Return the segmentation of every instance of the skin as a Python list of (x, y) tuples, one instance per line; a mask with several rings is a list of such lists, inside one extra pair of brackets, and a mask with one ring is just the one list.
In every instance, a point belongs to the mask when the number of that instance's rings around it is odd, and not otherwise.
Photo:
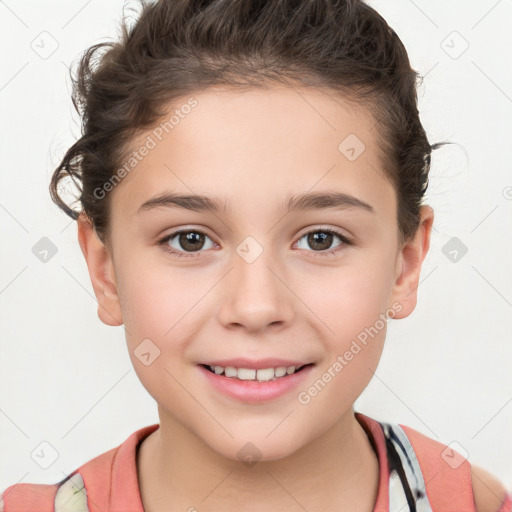
[[(383, 173), (374, 118), (363, 108), (313, 89), (274, 88), (239, 91), (210, 89), (194, 96), (199, 104), (111, 191), (111, 239), (103, 245), (84, 215), (78, 221), (78, 236), (98, 302), (98, 316), (107, 325), (125, 325), (128, 349), (137, 375), (158, 404), (160, 428), (142, 442), (137, 461), (141, 495), (146, 510), (187, 510), (193, 506), (202, 511), (343, 510), (372, 511), (377, 497), (379, 470), (376, 456), (364, 430), (354, 417), (353, 404), (368, 384), (379, 363), (386, 334), (385, 327), (307, 404), (298, 403), (297, 392), (306, 390), (348, 349), (355, 338), (395, 304), (395, 319), (408, 317), (415, 308), (421, 266), (429, 247), (434, 211), (423, 205), (419, 227), (414, 238), (401, 246), (396, 216), (396, 192)], [(203, 360), (247, 356), (257, 358), (278, 357), (316, 363), (304, 386), (267, 403), (244, 403), (220, 394), (207, 383), (196, 365)], [(358, 208), (303, 211), (287, 215), (277, 208), (288, 194), (337, 190), (354, 196), (372, 205), (375, 215)], [(222, 196), (229, 200), (230, 212), (217, 214), (162, 207), (137, 215), (138, 208), (146, 199), (165, 191)], [(208, 233), (198, 257), (176, 257), (157, 244), (164, 235), (185, 228), (200, 228)], [(337, 252), (326, 256), (303, 235), (333, 228), (353, 240), (348, 246), (335, 236), (325, 245)], [(349, 161), (337, 148), (351, 132), (364, 142), (366, 149), (355, 161)], [(160, 349), (160, 355), (147, 367), (134, 355), (135, 348), (147, 337)], [(252, 236), (264, 251), (249, 264), (235, 250), (248, 235)], [(250, 468), (237, 459), (237, 452), (249, 441), (261, 451), (261, 459)], [(138, 149), (150, 133), (148, 129), (131, 146)], [(176, 237), (168, 246), (187, 253)]]

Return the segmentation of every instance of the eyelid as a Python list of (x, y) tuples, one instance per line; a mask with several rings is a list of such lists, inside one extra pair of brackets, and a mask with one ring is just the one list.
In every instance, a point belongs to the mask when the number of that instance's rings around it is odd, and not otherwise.
[[(169, 254), (188, 257), (198, 257), (205, 250), (200, 250), (196, 252), (187, 253), (186, 251), (177, 251), (171, 248), (166, 244), (169, 240), (182, 233), (193, 232), (200, 233), (211, 239), (217, 245), (219, 245), (215, 241), (215, 237), (211, 236), (206, 228), (191, 226), (179, 228), (160, 238), (157, 242), (157, 246), (164, 246), (163, 250)], [(321, 251), (316, 251), (308, 250), (305, 252), (313, 253), (314, 256), (325, 256), (339, 251), (337, 247), (344, 246), (350, 246), (354, 243), (351, 237), (343, 233), (341, 228), (334, 228), (326, 226), (316, 226), (318, 227), (307, 228), (299, 235), (297, 237), (293, 245), (300, 241), (303, 237), (311, 233), (322, 232), (331, 234), (339, 238), (343, 243), (332, 249), (328, 249)]]
[(334, 227), (327, 225), (321, 225), (321, 224), (317, 226), (304, 228), (304, 230), (300, 232), (297, 239), (303, 238), (301, 237), (312, 232), (322, 231), (331, 232), (337, 236), (348, 241), (352, 241), (352, 236), (345, 230), (339, 227)]
[(192, 226), (187, 226), (189, 227), (179, 228), (161, 237), (157, 241), (157, 246), (165, 246), (163, 251), (173, 254), (177, 254), (194, 257), (195, 255), (205, 251), (202, 250), (195, 253), (188, 253), (185, 251), (177, 251), (170, 248), (167, 244), (171, 239), (182, 233), (193, 232), (200, 233), (206, 236), (212, 240), (214, 244), (218, 245), (214, 238), (205, 228)]
[(322, 232), (331, 234), (339, 238), (342, 243), (338, 245), (331, 249), (327, 249), (320, 251), (306, 250), (306, 252), (311, 254), (311, 256), (316, 257), (322, 257), (326, 258), (332, 255), (338, 255), (336, 254), (345, 250), (345, 246), (350, 246), (354, 245), (352, 238), (344, 234), (339, 228), (323, 227), (315, 227), (317, 228), (308, 229), (299, 236), (294, 244), (298, 243), (303, 237), (311, 233)]

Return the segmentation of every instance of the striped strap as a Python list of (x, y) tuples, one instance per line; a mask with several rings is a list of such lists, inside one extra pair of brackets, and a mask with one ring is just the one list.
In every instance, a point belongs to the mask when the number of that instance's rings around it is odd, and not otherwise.
[(406, 512), (405, 506), (407, 504), (409, 512), (434, 512), (427, 496), (423, 476), (414, 450), (406, 434), (398, 424), (380, 423), (383, 430), (386, 442), (389, 465), (389, 512)]

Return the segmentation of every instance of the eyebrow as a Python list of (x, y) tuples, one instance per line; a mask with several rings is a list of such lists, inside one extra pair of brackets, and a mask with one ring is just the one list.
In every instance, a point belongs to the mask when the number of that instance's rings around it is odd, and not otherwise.
[[(295, 194), (287, 197), (280, 209), (289, 212), (332, 208), (340, 210), (345, 210), (355, 208), (361, 209), (369, 212), (375, 214), (374, 208), (369, 204), (349, 194), (337, 192), (318, 192), (312, 193)], [(197, 212), (228, 213), (229, 209), (228, 203), (225, 199), (212, 197), (201, 195), (179, 194), (175, 193), (164, 193), (149, 199), (140, 206), (137, 213), (163, 207), (177, 207)]]

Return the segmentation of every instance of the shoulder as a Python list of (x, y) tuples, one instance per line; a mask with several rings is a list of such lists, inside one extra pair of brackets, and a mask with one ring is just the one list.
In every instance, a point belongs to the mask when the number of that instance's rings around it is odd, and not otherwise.
[(58, 489), (58, 484), (45, 484), (23, 483), (19, 483), (10, 486), (3, 491), (0, 496), (0, 512), (17, 512), (21, 511), (28, 512), (36, 511), (45, 512), (53, 509), (55, 495)]
[[(71, 510), (83, 512), (88, 512), (87, 504), (88, 496), (91, 503), (95, 503), (95, 509), (110, 510), (109, 505), (113, 499), (132, 503), (140, 499), (137, 481), (136, 452), (139, 441), (157, 429), (160, 424), (154, 424), (142, 428), (133, 433), (119, 445), (101, 454), (86, 462), (59, 482), (52, 484), (19, 483), (11, 486), (0, 493), (0, 512), (11, 512), (20, 511), (27, 512), (36, 511)], [(67, 506), (73, 504), (73, 509)], [(122, 507), (118, 510), (127, 509)]]
[[(431, 498), (437, 500), (448, 500), (452, 502), (456, 497), (466, 508), (472, 505), (477, 512), (512, 512), (512, 495), (498, 479), (483, 468), (471, 464), (463, 454), (458, 452), (449, 445), (436, 441), (413, 429), (404, 425), (400, 425), (406, 433), (419, 460), (422, 472), (425, 478)], [(447, 463), (447, 456), (454, 464)]]
[(36, 484), (26, 483), (16, 484), (7, 488), (3, 493), (0, 493), (0, 512), (17, 512), (21, 511), (28, 512), (36, 511), (41, 512), (72, 510), (76, 512), (89, 512), (87, 501), (87, 493), (81, 473), (75, 473), (67, 476), (64, 480), (56, 484)]
[(471, 476), (475, 503), (477, 512), (496, 512), (500, 511), (500, 507), (507, 496), (507, 490), (501, 482), (489, 472), (478, 466), (471, 465)]

